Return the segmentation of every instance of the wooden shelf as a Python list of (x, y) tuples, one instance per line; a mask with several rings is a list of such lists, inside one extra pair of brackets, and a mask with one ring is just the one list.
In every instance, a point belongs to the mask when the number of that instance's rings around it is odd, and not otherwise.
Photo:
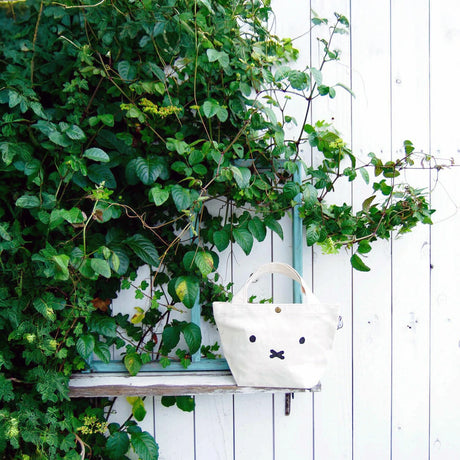
[(81, 397), (105, 397), (128, 396), (148, 396), (152, 395), (165, 396), (196, 395), (203, 394), (240, 393), (288, 393), (314, 391), (320, 391), (320, 384), (310, 389), (275, 388), (258, 388), (237, 386), (234, 379), (229, 371), (212, 371), (194, 372), (187, 371), (183, 372), (141, 372), (134, 377), (126, 373), (98, 373), (74, 374), (70, 381), (70, 397), (74, 398)]

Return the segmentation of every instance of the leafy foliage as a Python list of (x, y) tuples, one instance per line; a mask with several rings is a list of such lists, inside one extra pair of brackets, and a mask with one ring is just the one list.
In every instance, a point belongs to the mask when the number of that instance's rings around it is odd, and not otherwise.
[[(200, 328), (171, 314), (194, 305), (199, 296), (204, 316), (212, 322), (211, 301), (229, 299), (229, 286), (221, 286), (217, 273), (220, 252), (236, 243), (246, 254), (271, 231), (284, 236), (279, 220), (296, 202), (305, 225), (307, 245), (319, 244), (329, 252), (356, 246), (351, 263), (356, 270), (369, 270), (362, 259), (377, 238), (389, 238), (391, 231), (407, 232), (419, 222), (430, 223), (431, 212), (421, 190), (395, 183), (401, 171), (413, 163), (414, 147), (406, 141), (404, 159), (384, 163), (372, 153), (368, 164), (360, 165), (333, 127), (320, 121), (307, 125), (312, 102), (318, 97), (334, 97), (341, 83), (327, 87), (322, 78), (323, 65), (340, 57), (331, 45), (334, 34), (347, 32), (348, 20), (337, 13), (333, 22), (314, 16), (313, 25), (324, 28), (324, 58), (319, 68), (295, 70), (288, 66), (298, 55), (290, 40), (281, 40), (269, 33), (266, 25), (271, 13), (270, 1), (238, 0), (115, 0), (91, 5), (31, 0), (0, 4), (0, 45), (3, 51), (0, 73), (0, 253), (1, 257), (0, 312), (0, 450), (5, 458), (79, 458), (82, 451), (92, 458), (124, 458), (131, 447), (142, 459), (158, 459), (158, 445), (129, 418), (123, 425), (105, 423), (105, 402), (69, 400), (68, 383), (71, 373), (84, 369), (93, 354), (108, 363), (112, 346), (124, 349), (124, 364), (132, 376), (154, 358), (166, 366), (174, 358), (187, 367), (191, 355), (200, 350), (211, 357), (216, 348), (202, 345)], [(111, 314), (111, 304), (118, 290), (134, 285), (139, 266), (150, 265), (152, 284), (136, 286), (136, 298), (150, 297), (150, 309), (137, 308), (133, 316)], [(348, 205), (328, 205), (326, 199), (339, 180), (353, 181), (359, 176), (373, 189), (359, 211)], [(287, 111), (292, 97), (305, 102), (305, 116), (299, 137), (289, 139), (286, 127), (297, 122)], [(314, 165), (304, 164), (298, 153), (303, 145), (311, 145), (319, 159)], [(177, 397), (164, 402), (190, 412), (195, 407), (192, 397)], [(134, 419), (140, 421), (146, 414), (141, 398), (132, 401)], [(303, 168), (303, 181), (291, 181), (300, 164)], [(377, 180), (372, 182), (368, 169), (373, 171)]]

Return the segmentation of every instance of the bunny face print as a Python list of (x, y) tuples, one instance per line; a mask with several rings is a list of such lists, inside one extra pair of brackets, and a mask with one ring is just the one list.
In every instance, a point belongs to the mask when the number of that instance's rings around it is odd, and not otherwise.
[(290, 304), (277, 306), (264, 304), (247, 304), (232, 308), (226, 304), (227, 308), (214, 309), (217, 325), (224, 319), (225, 327), (219, 327), (224, 353), (238, 385), (286, 388), (310, 388), (318, 384), (318, 375), (325, 368), (327, 360), (327, 351), (333, 343), (324, 340), (325, 334), (333, 337), (337, 323), (331, 315), (325, 316), (315, 308), (300, 304)]

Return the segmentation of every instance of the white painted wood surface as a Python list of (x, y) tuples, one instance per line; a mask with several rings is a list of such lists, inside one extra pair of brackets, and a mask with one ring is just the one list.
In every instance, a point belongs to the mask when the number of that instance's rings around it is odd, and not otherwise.
[[(438, 172), (416, 170), (408, 179), (431, 191), (431, 201), (436, 211), (432, 228), (423, 226), (400, 239), (376, 244), (366, 260), (373, 270), (368, 273), (351, 272), (348, 253), (325, 257), (319, 249), (304, 248), (304, 276), (322, 301), (341, 303), (344, 328), (338, 332), (334, 356), (318, 394), (295, 394), (290, 416), (284, 415), (284, 394), (231, 394), (197, 395), (194, 414), (162, 407), (159, 397), (145, 399), (150, 414), (142, 425), (157, 437), (161, 460), (336, 460), (343, 459), (366, 460), (455, 460), (460, 458), (460, 252), (457, 242), (460, 231), (460, 167), (454, 166)], [(411, 139), (418, 150), (460, 163), (459, 95), (460, 67), (460, 3), (456, 0), (435, 1), (423, 0), (330, 0), (277, 0), (273, 2), (277, 15), (273, 30), (281, 36), (299, 36), (308, 29), (310, 6), (321, 15), (332, 17), (333, 10), (347, 15), (351, 23), (351, 35), (339, 37), (343, 60), (336, 71), (327, 74), (327, 79), (339, 81), (352, 87), (357, 97), (353, 99), (339, 89), (336, 100), (320, 100), (314, 107), (313, 118), (334, 119), (343, 136), (363, 162), (367, 162), (367, 153), (373, 151), (387, 159), (399, 157), (403, 139)], [(258, 265), (269, 260), (290, 261), (291, 244), (289, 222), (286, 217), (284, 242), (274, 234), (256, 248), (249, 259), (235, 246), (223, 265), (222, 275), (226, 281), (234, 281), (236, 290)], [(275, 278), (274, 287), (269, 277), (254, 284), (254, 293), (261, 297), (273, 294), (282, 299), (291, 285)], [(304, 36), (296, 40), (303, 64), (317, 61), (318, 47), (315, 39)], [(358, 210), (366, 196), (361, 185), (340, 187), (333, 199), (339, 201), (352, 199)], [(129, 405), (120, 397), (113, 419), (120, 420), (129, 413)], [(129, 302), (119, 300), (119, 307), (125, 312)]]

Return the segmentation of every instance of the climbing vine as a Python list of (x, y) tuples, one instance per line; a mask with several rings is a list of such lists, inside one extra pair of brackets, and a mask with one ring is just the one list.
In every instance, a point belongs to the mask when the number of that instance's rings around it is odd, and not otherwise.
[[(187, 367), (192, 354), (200, 352), (211, 357), (216, 351), (214, 344), (202, 344), (200, 327), (186, 320), (170, 314), (191, 308), (199, 294), (205, 317), (212, 322), (211, 302), (230, 298), (230, 286), (223, 285), (217, 273), (220, 253), (235, 243), (247, 254), (272, 231), (284, 237), (279, 220), (296, 204), (305, 227), (307, 245), (319, 244), (326, 253), (355, 247), (350, 264), (357, 270), (368, 271), (364, 258), (378, 238), (388, 239), (391, 232), (407, 232), (419, 223), (430, 223), (431, 211), (422, 191), (397, 181), (401, 171), (414, 164), (413, 143), (405, 141), (403, 158), (386, 162), (371, 153), (367, 164), (360, 163), (332, 125), (320, 120), (311, 123), (311, 106), (318, 97), (334, 98), (337, 91), (350, 91), (342, 83), (326, 83), (322, 69), (341, 58), (334, 46), (334, 35), (348, 32), (348, 18), (336, 13), (332, 20), (314, 16), (312, 25), (318, 28), (323, 55), (317, 66), (298, 70), (291, 66), (298, 54), (291, 40), (271, 35), (268, 24), (272, 14), (269, 0), (116, 0), (77, 4), (69, 1), (31, 0), (0, 3), (0, 108), (0, 277), (0, 450), (5, 458), (30, 459), (125, 458), (130, 448), (143, 460), (158, 458), (158, 447), (152, 436), (136, 424), (146, 416), (142, 398), (131, 398), (132, 414), (123, 424), (107, 423), (112, 401), (70, 400), (68, 384), (71, 374), (86, 369), (92, 356), (109, 363), (112, 349), (121, 351), (127, 371), (133, 375), (153, 359), (167, 366), (175, 359)], [(359, 209), (327, 203), (338, 182), (360, 180), (369, 185), (369, 196)], [(137, 298), (149, 298), (149, 308), (135, 308), (132, 315), (114, 314), (111, 303), (118, 291), (135, 286)], [(193, 399), (165, 398), (164, 403), (193, 411)], [(136, 272), (144, 264), (150, 267), (151, 283), (137, 281)], [(293, 100), (304, 105), (302, 118), (296, 120), (289, 111)], [(314, 162), (308, 162), (299, 154), (304, 147), (314, 151)], [(290, 138), (288, 127), (296, 125), (299, 133)], [(187, 349), (176, 349), (182, 337)], [(300, 180), (292, 179), (300, 168)]]

